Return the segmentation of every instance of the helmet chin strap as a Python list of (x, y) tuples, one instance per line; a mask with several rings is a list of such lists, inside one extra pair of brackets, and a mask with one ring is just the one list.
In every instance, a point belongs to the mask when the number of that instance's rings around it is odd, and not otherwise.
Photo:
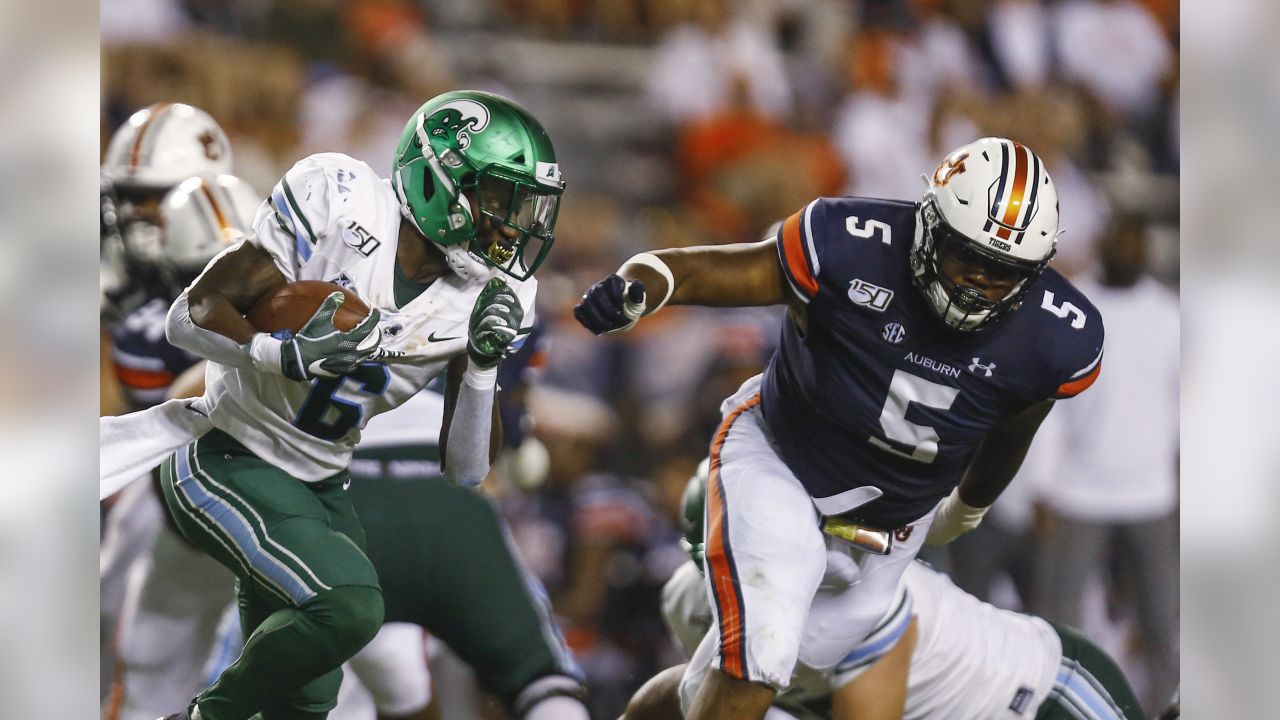
[(478, 280), (485, 280), (494, 275), (496, 269), (474, 257), (467, 248), (461, 245), (455, 245), (445, 246), (437, 245), (443, 252), (450, 269), (462, 279), (467, 281)]

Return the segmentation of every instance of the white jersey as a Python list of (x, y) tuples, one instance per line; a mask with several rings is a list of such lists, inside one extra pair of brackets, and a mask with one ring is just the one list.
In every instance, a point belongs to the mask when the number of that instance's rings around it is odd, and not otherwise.
[[(298, 382), (273, 374), (209, 363), (206, 378), (208, 411), (214, 426), (234, 437), (258, 456), (305, 482), (319, 481), (346, 468), (368, 419), (402, 404), (444, 370), (449, 360), (465, 351), (469, 317), (477, 297), (489, 277), (466, 280), (452, 274), (440, 278), (402, 308), (396, 305), (394, 289), (395, 259), (401, 223), (400, 203), (389, 182), (380, 178), (367, 164), (338, 153), (323, 153), (300, 160), (285, 175), (256, 214), (251, 242), (268, 252), (287, 281), (322, 280), (343, 285), (381, 314), (382, 347), (406, 353), (392, 363), (367, 364), (349, 376)], [(532, 326), (536, 281), (507, 279), (525, 311), (526, 326)]]
[[(831, 672), (823, 673), (798, 664), (791, 685), (779, 695), (779, 701), (806, 704), (852, 681), (891, 648), (904, 631), (913, 611), (917, 621), (917, 641), (910, 663), (904, 720), (944, 717), (953, 720), (1032, 719), (1052, 688), (1062, 659), (1061, 642), (1055, 630), (1040, 618), (996, 608), (962, 591), (946, 576), (916, 561), (904, 572), (905, 601), (895, 601), (888, 620)], [(691, 657), (711, 622), (711, 611), (703, 581), (691, 562), (678, 571), (663, 589), (663, 614), (677, 644)], [(820, 593), (813, 602), (824, 601)]]

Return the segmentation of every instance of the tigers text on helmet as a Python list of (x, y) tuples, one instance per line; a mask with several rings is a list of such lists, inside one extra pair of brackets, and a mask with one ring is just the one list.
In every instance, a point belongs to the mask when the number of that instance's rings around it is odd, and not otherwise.
[[(518, 104), (497, 95), (476, 91), (452, 91), (431, 99), (417, 110), (406, 125), (398, 145), (392, 182), (401, 202), (402, 213), (426, 238), (441, 247), (456, 273), (478, 275), (492, 266), (517, 279), (528, 279), (543, 262), (553, 242), (553, 230), (564, 185), (551, 140), (539, 122)], [(482, 219), (474, 217), (466, 193), (474, 198), (481, 214), (495, 224), (516, 230), (520, 236), (511, 242), (496, 241), (483, 248), (477, 234)]]
[[(909, 255), (913, 281), (945, 324), (960, 331), (974, 331), (990, 326), (1016, 309), (1056, 251), (1059, 215), (1057, 192), (1041, 159), (1022, 144), (1008, 139), (986, 137), (951, 152), (928, 180), (928, 188), (921, 202), (918, 221), (920, 225)], [(938, 269), (942, 257), (954, 257), (1011, 286), (1003, 297), (993, 300), (977, 290), (954, 283)]]
[(192, 106), (180, 103), (158, 103), (137, 111), (112, 136), (103, 160), (102, 173), (109, 177), (118, 192), (132, 188), (167, 189), (198, 173), (221, 174), (230, 173), (232, 165), (231, 145), (224, 131), (208, 113)]
[(155, 263), (166, 289), (174, 297), (193, 280), (218, 253), (249, 234), (261, 199), (248, 183), (232, 175), (199, 175), (188, 179), (170, 191), (163, 199), (160, 210), (163, 223), (163, 239)]

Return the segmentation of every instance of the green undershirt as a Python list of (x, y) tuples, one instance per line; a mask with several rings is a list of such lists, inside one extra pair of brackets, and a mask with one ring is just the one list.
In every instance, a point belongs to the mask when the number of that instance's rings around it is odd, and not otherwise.
[(402, 270), (397, 260), (394, 264), (394, 271), (393, 290), (395, 303), (398, 308), (403, 308), (410, 302), (431, 286), (432, 281), (422, 282), (412, 280)]

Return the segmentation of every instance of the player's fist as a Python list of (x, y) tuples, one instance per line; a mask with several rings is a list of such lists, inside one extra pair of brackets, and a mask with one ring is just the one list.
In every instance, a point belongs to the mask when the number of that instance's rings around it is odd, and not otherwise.
[(495, 277), (489, 281), (478, 296), (470, 318), (468, 337), (468, 355), (477, 368), (494, 368), (506, 355), (519, 330), (523, 317), (523, 309), (514, 291), (501, 279)]
[(281, 341), (280, 354), (282, 374), (294, 380), (309, 381), (319, 377), (334, 377), (350, 372), (376, 352), (381, 339), (378, 323), (381, 314), (375, 308), (351, 330), (341, 331), (336, 328), (333, 321), (334, 315), (343, 304), (344, 298), (342, 292), (334, 292), (325, 299), (317, 311), (296, 335), (286, 335)]
[(641, 280), (627, 281), (616, 274), (612, 274), (591, 286), (582, 297), (582, 301), (574, 307), (574, 315), (583, 326), (594, 334), (619, 334), (630, 330), (639, 320), (646, 308), (645, 286)]

